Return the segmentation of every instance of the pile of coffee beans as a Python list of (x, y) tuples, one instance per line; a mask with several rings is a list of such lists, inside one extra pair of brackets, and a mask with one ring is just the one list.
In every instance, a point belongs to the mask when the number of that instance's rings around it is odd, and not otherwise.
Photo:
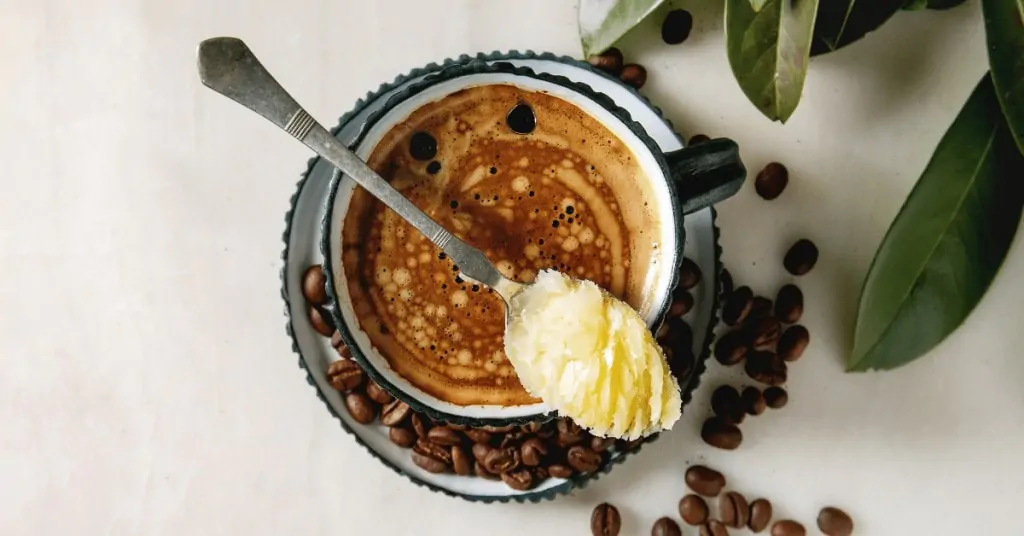
[(587, 61), (594, 67), (620, 79), (623, 83), (636, 89), (640, 89), (647, 82), (647, 69), (641, 65), (633, 63), (625, 64), (622, 52), (618, 48), (612, 47), (600, 54), (590, 56)]

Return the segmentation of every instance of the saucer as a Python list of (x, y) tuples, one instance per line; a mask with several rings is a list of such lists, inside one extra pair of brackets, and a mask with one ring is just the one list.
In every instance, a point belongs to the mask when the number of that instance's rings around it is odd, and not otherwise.
[[(328, 382), (325, 374), (329, 364), (339, 358), (328, 340), (313, 329), (306, 315), (306, 305), (301, 290), (302, 275), (308, 266), (322, 263), (320, 223), (326, 209), (326, 201), (334, 168), (322, 159), (312, 158), (302, 174), (285, 219), (282, 283), (282, 295), (288, 320), (286, 329), (308, 382), (345, 430), (375, 458), (412, 482), (438, 492), (472, 501), (491, 502), (535, 502), (553, 498), (583, 487), (624, 461), (643, 447), (614, 453), (600, 470), (565, 480), (551, 478), (530, 491), (515, 491), (502, 482), (467, 476), (428, 473), (412, 462), (409, 450), (393, 444), (388, 437), (388, 429), (381, 424), (361, 425), (349, 416), (341, 395)], [(475, 58), (466, 56), (417, 69), (381, 86), (356, 103), (351, 111), (342, 116), (332, 133), (347, 145), (358, 137), (370, 115), (384, 105), (388, 97), (408, 85), (446, 66), (475, 59), (494, 62), (501, 61), (543, 72), (564, 76), (609, 96), (636, 119), (664, 152), (680, 149), (684, 143), (660, 111), (634, 90), (583, 62), (549, 54), (511, 51), (507, 53), (478, 54)], [(686, 216), (686, 241), (683, 254), (696, 263), (704, 275), (702, 283), (693, 289), (694, 307), (684, 318), (693, 330), (693, 349), (698, 361), (688, 383), (682, 386), (684, 406), (698, 383), (710, 350), (717, 315), (721, 265), (714, 209), (706, 209)]]

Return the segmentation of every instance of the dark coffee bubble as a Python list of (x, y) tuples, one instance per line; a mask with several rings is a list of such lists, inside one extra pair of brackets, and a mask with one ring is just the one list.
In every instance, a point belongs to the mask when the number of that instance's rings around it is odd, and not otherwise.
[(410, 145), (409, 150), (412, 157), (418, 160), (424, 161), (433, 159), (437, 152), (437, 142), (433, 136), (426, 132), (421, 131), (413, 134), (410, 140)]
[(449, 206), (453, 209), (457, 209), (459, 205), (458, 201), (456, 200), (451, 200)]
[(495, 167), (490, 167), (489, 171), (492, 175), (497, 173), (497, 168)]
[(565, 212), (570, 215), (574, 213), (574, 207), (572, 207), (571, 205), (566, 207)]
[(552, 223), (552, 227), (557, 228), (559, 227), (560, 223), (558, 220), (553, 220)]
[(429, 174), (434, 175), (438, 173), (441, 169), (441, 163), (435, 160), (431, 162), (427, 165), (426, 170)]
[(510, 129), (514, 132), (521, 134), (529, 134), (536, 128), (536, 118), (533, 110), (528, 104), (522, 103), (512, 109), (506, 117), (506, 121)]

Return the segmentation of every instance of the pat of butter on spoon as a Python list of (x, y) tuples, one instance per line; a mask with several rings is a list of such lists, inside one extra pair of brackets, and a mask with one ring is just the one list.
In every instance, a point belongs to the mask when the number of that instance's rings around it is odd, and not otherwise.
[(458, 266), (463, 277), (487, 285), (502, 297), (506, 304), (505, 333), (506, 352), (525, 388), (561, 414), (600, 436), (633, 439), (672, 427), (682, 411), (678, 384), (670, 373), (666, 358), (638, 313), (625, 303), (609, 295), (592, 282), (577, 280), (553, 270), (543, 271), (530, 286), (505, 278), (482, 252), (450, 233), (396, 190), (325, 129), (285, 91), (240, 39), (221, 37), (201, 41), (198, 50), (198, 67), (202, 83), (271, 121), (346, 174), (443, 250)]

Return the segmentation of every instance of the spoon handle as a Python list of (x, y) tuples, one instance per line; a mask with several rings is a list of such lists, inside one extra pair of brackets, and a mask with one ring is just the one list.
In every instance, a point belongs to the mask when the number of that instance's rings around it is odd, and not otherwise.
[(456, 237), (427, 215), (369, 167), (331, 134), (291, 97), (259, 61), (243, 41), (228, 36), (203, 40), (198, 47), (198, 68), (203, 84), (259, 114), (300, 141), (351, 178), (412, 225), (454, 260), (463, 275), (493, 288), (507, 300), (518, 290), (519, 284), (504, 278), (481, 251)]

